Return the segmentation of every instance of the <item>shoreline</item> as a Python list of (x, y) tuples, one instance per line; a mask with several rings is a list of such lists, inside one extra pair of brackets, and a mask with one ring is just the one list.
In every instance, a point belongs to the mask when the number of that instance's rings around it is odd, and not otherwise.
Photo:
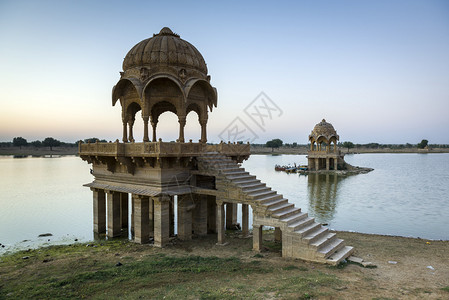
[[(366, 268), (356, 263), (348, 263), (335, 267), (294, 259), (281, 258), (280, 244), (274, 241), (274, 234), (271, 229), (263, 232), (263, 250), (259, 253), (252, 251), (252, 238), (240, 238), (240, 232), (226, 231), (227, 246), (217, 246), (215, 233), (184, 242), (173, 237), (164, 249), (116, 239), (37, 248), (0, 256), (0, 272), (2, 279), (0, 298), (50, 298), (54, 297), (75, 298), (108, 298), (123, 297), (132, 299), (139, 298), (231, 298), (274, 299), (294, 298), (333, 299), (370, 299), (378, 297), (400, 299), (446, 299), (449, 295), (449, 269), (447, 263), (449, 259), (449, 241), (438, 241), (415, 238), (337, 231), (337, 236), (355, 248), (354, 256), (371, 263), (372, 267)], [(123, 289), (131, 285), (134, 289)]]
[[(78, 155), (78, 147), (56, 147), (51, 151), (47, 148), (24, 147), (21, 149), (18, 147), (0, 147), (0, 156), (36, 156), (59, 155)], [(422, 154), (445, 153), (449, 153), (449, 148), (421, 149), (414, 148), (396, 149), (372, 149), (362, 148), (348, 151), (347, 149), (340, 149), (341, 153), (345, 155), (362, 154), (374, 154), (378, 153), (383, 154), (409, 154), (413, 153)], [(271, 148), (261, 147), (251, 147), (251, 155), (307, 155), (307, 148), (305, 147), (292, 148), (282, 147), (272, 151)]]

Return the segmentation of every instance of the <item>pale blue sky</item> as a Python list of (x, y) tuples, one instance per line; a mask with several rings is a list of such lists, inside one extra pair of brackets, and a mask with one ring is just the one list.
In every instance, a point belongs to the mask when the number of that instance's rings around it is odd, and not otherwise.
[[(30, 141), (51, 136), (64, 141), (73, 141), (93, 136), (114, 140), (121, 137), (120, 106), (111, 107), (111, 89), (118, 80), (123, 58), (131, 47), (167, 26), (197, 47), (205, 59), (214, 85), (218, 90), (218, 108), (209, 115), (208, 141), (217, 142), (222, 131), (238, 116), (257, 134), (256, 143), (263, 143), (270, 139), (280, 138), (286, 142), (306, 143), (313, 126), (324, 118), (335, 126), (341, 141), (392, 143), (416, 143), (425, 137), (431, 143), (449, 143), (449, 1), (256, 1), (252, 2), (172, 1), (0, 1), (0, 141), (9, 141), (16, 136), (23, 136)], [(244, 112), (245, 107), (262, 91), (282, 109), (282, 115), (266, 122), (265, 131), (255, 125)], [(167, 114), (158, 127), (163, 140), (176, 139), (178, 123), (173, 115)], [(193, 114), (188, 116), (186, 138), (198, 139), (201, 131)], [(136, 125), (138, 139), (141, 134), (141, 120)]]

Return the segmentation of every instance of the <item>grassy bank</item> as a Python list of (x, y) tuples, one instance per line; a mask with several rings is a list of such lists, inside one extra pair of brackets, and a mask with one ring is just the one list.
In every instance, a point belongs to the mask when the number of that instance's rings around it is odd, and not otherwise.
[[(163, 299), (233, 299), (237, 298), (260, 299), (418, 299), (423, 297), (434, 299), (445, 299), (449, 297), (448, 242), (346, 233), (337, 233), (350, 244), (356, 247), (357, 255), (374, 262), (378, 267), (369, 270), (353, 264), (333, 267), (280, 257), (280, 245), (274, 242), (272, 233), (264, 233), (264, 251), (258, 255), (251, 250), (252, 239), (242, 239), (229, 232), (227, 236), (228, 246), (215, 246), (215, 235), (184, 242), (173, 240), (164, 250), (121, 240), (104, 241), (87, 244), (76, 244), (65, 246), (55, 246), (19, 252), (0, 257), (0, 299), (53, 299), (84, 298), (107, 299), (113, 298), (134, 299), (140, 298)], [(387, 261), (397, 262), (392, 264)]]

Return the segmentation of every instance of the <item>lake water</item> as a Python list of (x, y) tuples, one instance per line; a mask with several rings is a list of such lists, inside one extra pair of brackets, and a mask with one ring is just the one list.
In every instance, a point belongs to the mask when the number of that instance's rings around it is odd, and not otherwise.
[[(306, 155), (254, 155), (242, 164), (247, 170), (294, 203), (322, 223), (327, 223), (331, 229), (362, 232), (449, 240), (449, 154), (362, 154), (360, 155), (346, 155), (345, 160), (352, 165), (375, 168), (371, 173), (345, 177), (333, 175), (300, 175), (274, 171), (274, 164), (307, 164)], [(92, 226), (92, 192), (81, 185), (91, 182), (94, 178), (89, 174), (90, 165), (75, 156), (57, 157), (38, 157), (16, 158), (4, 155), (0, 160), (0, 242), (5, 248), (0, 247), (0, 254), (9, 249), (24, 248), (55, 243), (72, 243), (76, 238), (80, 241), (88, 241), (93, 239)], [(52, 233), (54, 236), (38, 238), (41, 233)]]

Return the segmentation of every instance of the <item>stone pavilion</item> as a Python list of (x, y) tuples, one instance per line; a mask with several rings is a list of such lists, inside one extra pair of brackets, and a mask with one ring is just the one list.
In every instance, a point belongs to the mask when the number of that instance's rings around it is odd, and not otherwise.
[[(158, 33), (134, 46), (126, 55), (123, 62), (123, 71), (112, 92), (112, 105), (120, 104), (123, 129), (121, 141), (105, 143), (79, 143), (79, 156), (92, 165), (93, 182), (86, 184), (93, 192), (93, 230), (96, 235), (105, 234), (111, 238), (132, 232), (135, 243), (149, 243), (153, 237), (155, 247), (166, 247), (174, 234), (177, 223), (177, 239), (186, 240), (210, 234), (216, 235), (218, 245), (226, 245), (225, 229), (237, 227), (237, 209), (242, 210), (241, 233), (244, 238), (250, 235), (249, 213), (253, 216), (252, 231), (253, 249), (259, 252), (262, 248), (262, 226), (275, 227), (275, 239), (282, 243), (282, 256), (332, 264), (337, 264), (352, 253), (353, 248), (345, 245), (343, 241), (285, 198), (242, 168), (240, 164), (250, 156), (250, 145), (234, 143), (207, 144), (207, 125), (209, 114), (217, 104), (217, 90), (213, 87), (204, 58), (194, 46), (166, 27)], [(175, 113), (178, 120), (179, 136), (176, 142), (164, 142), (157, 137), (158, 122), (160, 115), (165, 112)], [(197, 143), (183, 136), (188, 113), (197, 114), (201, 129), (201, 138)], [(133, 132), (134, 120), (141, 117), (143, 121), (143, 141), (136, 141)], [(149, 128), (150, 124), (152, 129), (151, 140)], [(175, 207), (178, 213), (175, 221)]]
[(324, 118), (320, 123), (316, 124), (309, 136), (310, 148), (308, 152), (308, 165), (309, 171), (332, 170), (341, 170), (345, 167), (344, 156), (338, 148), (337, 144), (339, 139), (339, 136), (331, 123), (326, 122)]

